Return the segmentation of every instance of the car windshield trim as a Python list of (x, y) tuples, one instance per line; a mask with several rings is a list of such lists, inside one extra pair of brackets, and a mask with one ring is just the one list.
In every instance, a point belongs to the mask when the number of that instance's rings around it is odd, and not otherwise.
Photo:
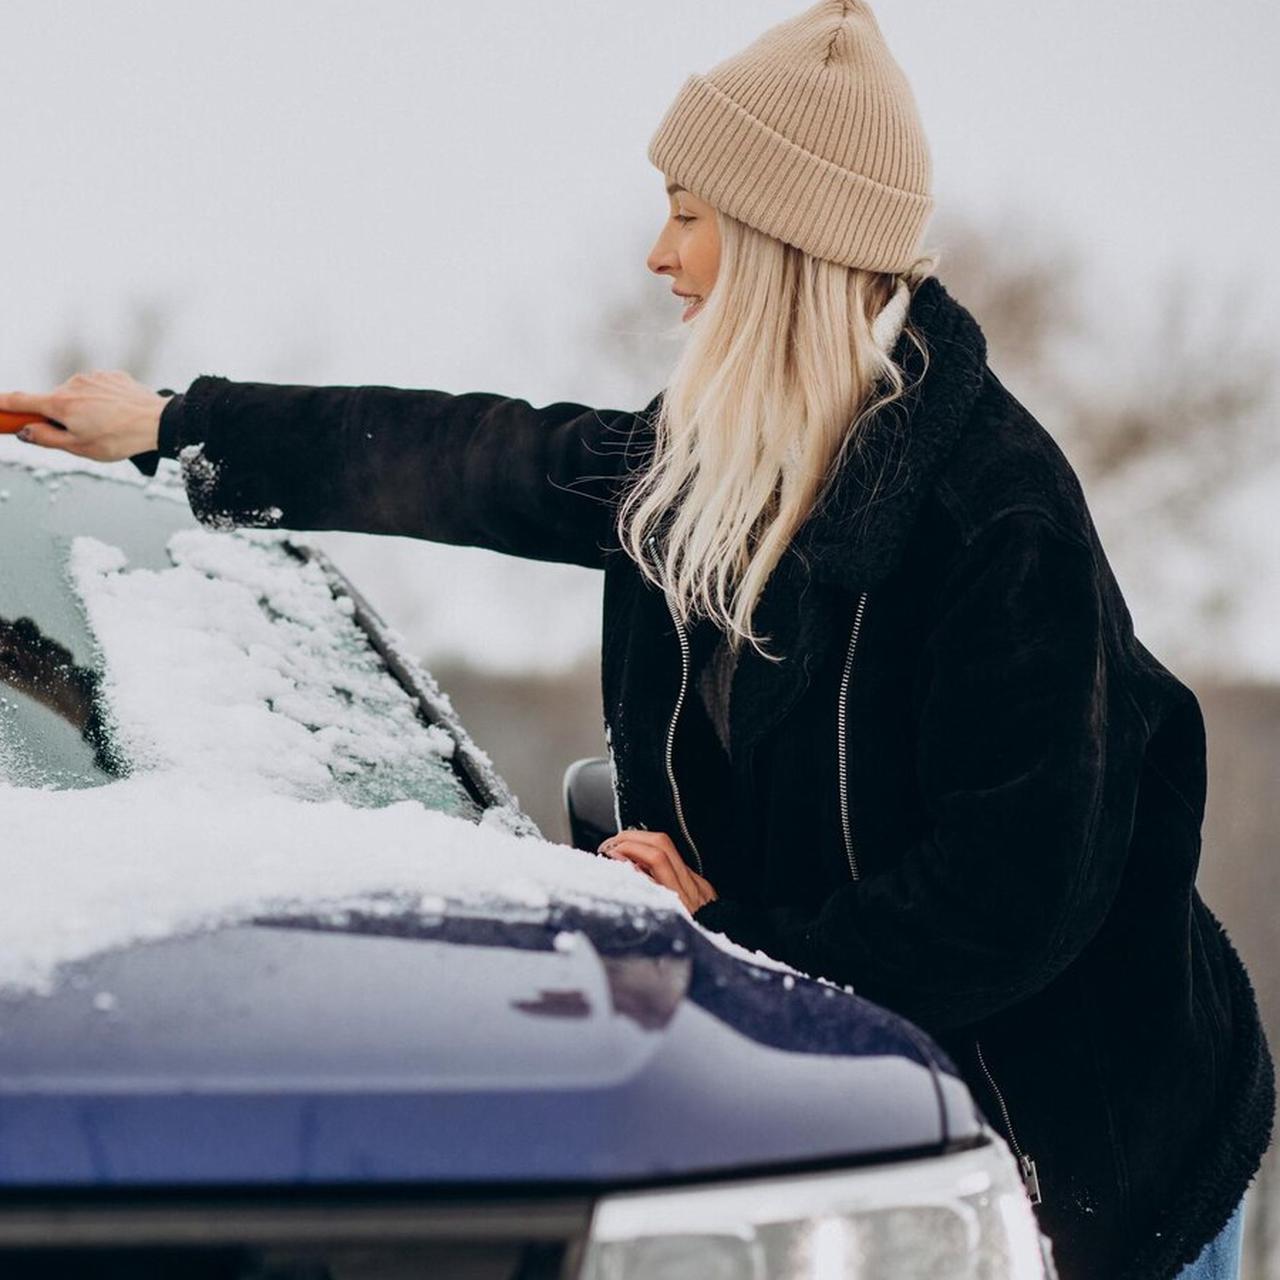
[(320, 568), (335, 595), (348, 597), (353, 605), (353, 617), (398, 683), (410, 695), (427, 725), (439, 725), (453, 740), (456, 748), (449, 761), (469, 795), (483, 809), (503, 809), (509, 816), (506, 828), (517, 834), (545, 838), (533, 819), (523, 811), (513, 793), (471, 737), (431, 676), (411, 657), (405, 653), (396, 636), (384, 619), (324, 551), (306, 540), (287, 539), (284, 546), (301, 559), (312, 561)]

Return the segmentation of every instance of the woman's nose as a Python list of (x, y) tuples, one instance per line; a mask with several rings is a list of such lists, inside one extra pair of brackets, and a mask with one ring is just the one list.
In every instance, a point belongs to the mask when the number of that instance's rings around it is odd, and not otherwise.
[(655, 274), (674, 273), (678, 265), (678, 261), (674, 252), (664, 248), (660, 238), (648, 255), (647, 262), (648, 269)]

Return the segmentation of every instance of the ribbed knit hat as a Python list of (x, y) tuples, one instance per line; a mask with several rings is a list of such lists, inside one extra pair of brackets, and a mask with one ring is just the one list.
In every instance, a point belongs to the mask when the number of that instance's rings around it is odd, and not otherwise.
[(736, 219), (822, 259), (871, 270), (904, 271), (918, 256), (920, 239), (933, 208), (930, 153), (910, 86), (889, 50), (865, 0), (821, 0), (802, 13), (771, 28), (741, 52), (716, 65), (709, 73), (689, 76), (649, 143), (647, 158), (673, 181)]

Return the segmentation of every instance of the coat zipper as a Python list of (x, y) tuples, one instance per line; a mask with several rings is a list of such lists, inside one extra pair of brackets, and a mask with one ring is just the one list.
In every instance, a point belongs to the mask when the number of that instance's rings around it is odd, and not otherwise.
[[(855, 653), (862, 624), (868, 593), (863, 592), (858, 601), (841, 678), (837, 706), (838, 740), (837, 747), (840, 813), (845, 850), (852, 879), (857, 882), (859, 875), (853, 838), (848, 792), (847, 729), (847, 707), (849, 686)], [(979, 1043), (975, 1037), (974, 1043), (979, 1064), (997, 1100), (1012, 1147), (1018, 1160), (1019, 1171), (1032, 1204), (1040, 1204), (1042, 1199), (1035, 1160), (1023, 1151), (1016, 1137), (1005, 1100), (988, 1068)]]
[(848, 768), (846, 739), (848, 690), (854, 656), (862, 623), (868, 593), (862, 592), (858, 602), (841, 678), (837, 709), (838, 734), (837, 745), (840, 814), (846, 856), (853, 881), (860, 879), (853, 841), (848, 798)]
[(1004, 1098), (987, 1066), (979, 1041), (975, 1036), (974, 1044), (979, 1064), (997, 1100), (1011, 1144), (1017, 1158), (1021, 1176), (1032, 1204), (1040, 1204), (1042, 1199), (1035, 1161), (1029, 1154), (1024, 1153), (1017, 1140)]
[[(679, 691), (670, 720), (666, 739), (665, 756), (665, 767), (678, 823), (684, 838), (694, 857), (695, 865), (694, 870), (700, 875), (704, 874), (700, 853), (687, 825), (675, 775), (673, 758), (676, 727), (687, 693), (689, 680), (690, 652), (686, 630), (671, 602), (670, 597), (666, 596), (668, 610), (676, 628), (681, 654), (681, 679)], [(655, 536), (649, 535), (648, 544), (652, 549), (656, 542)]]

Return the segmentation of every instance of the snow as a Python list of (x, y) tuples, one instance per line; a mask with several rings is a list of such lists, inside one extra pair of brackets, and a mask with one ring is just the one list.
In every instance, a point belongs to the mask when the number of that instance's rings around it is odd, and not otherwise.
[(346, 910), (384, 894), (430, 918), (455, 910), (495, 909), (508, 916), (540, 916), (552, 901), (616, 915), (642, 909), (663, 912), (682, 911), (678, 897), (627, 865), (551, 842), (517, 836), (406, 800), (377, 808), (357, 808), (338, 799), (316, 802), (244, 786), (244, 779), (200, 778), (178, 769), (139, 774), (107, 786), (66, 792), (0, 785), (7, 837), (0, 848), (0, 875), (6, 890), (0, 901), (0, 991), (49, 991), (62, 965), (128, 944), (216, 927), (270, 912)]
[(355, 624), (351, 599), (333, 595), (319, 565), (296, 561), (278, 533), (244, 532), (229, 538), (200, 528), (176, 532), (167, 545), (174, 568), (128, 570), (122, 551), (84, 535), (72, 542), (69, 569), (99, 645), (108, 656), (106, 692), (113, 732), (128, 758), (142, 767), (173, 769), (312, 799), (325, 798), (337, 788), (352, 798), (369, 789), (377, 800), (380, 776), (420, 776), (426, 786), (455, 748), (444, 728), (423, 724), (411, 699), (386, 670)]
[(281, 508), (274, 506), (239, 512), (234, 517), (218, 509), (216, 487), (221, 467), (206, 456), (203, 444), (192, 444), (181, 449), (178, 460), (186, 493), (196, 506), (204, 509), (203, 523), (212, 528), (224, 531), (234, 530), (241, 526), (264, 527), (279, 527), (283, 514)]
[(81, 457), (61, 449), (25, 443), (12, 434), (2, 434), (0, 438), (0, 464), (17, 465), (27, 470), (53, 476), (62, 473), (85, 473), (100, 478), (108, 478), (146, 489), (149, 496), (162, 496), (185, 502), (185, 493), (177, 464), (162, 459), (155, 477), (146, 477), (128, 460), (105, 463)]
[[(447, 717), (464, 737), (466, 750), (481, 768), (496, 776), (495, 766), (489, 754), (472, 739), (459, 720), (451, 699), (429, 672), (420, 666), (404, 636), (394, 628), (386, 627), (384, 621), (383, 640), (388, 655), (416, 674), (421, 681), (423, 692), (437, 718)], [(496, 820), (508, 823), (516, 835), (526, 829), (524, 820), (504, 808), (486, 811), (485, 820)], [(311, 539), (302, 540), (295, 534), (291, 540), (306, 545), (323, 556), (323, 550), (314, 546)]]
[(722, 951), (758, 968), (764, 968), (788, 975), (805, 977), (823, 984), (853, 994), (853, 987), (841, 986), (823, 978), (813, 978), (792, 966), (762, 951), (747, 948), (735, 942), (726, 935), (706, 928), (697, 922), (692, 923), (715, 945)]

